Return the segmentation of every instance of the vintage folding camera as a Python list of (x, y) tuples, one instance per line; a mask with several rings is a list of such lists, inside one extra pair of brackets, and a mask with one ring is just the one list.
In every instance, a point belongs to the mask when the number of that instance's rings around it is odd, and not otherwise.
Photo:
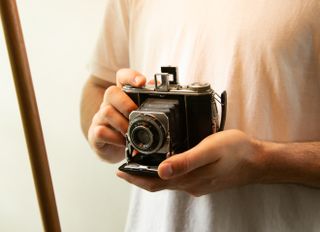
[[(167, 158), (173, 155), (187, 150), (195, 146), (203, 139), (213, 133), (223, 130), (226, 118), (227, 96), (225, 90), (220, 96), (215, 93), (207, 83), (194, 83), (186, 86), (182, 86), (177, 83), (177, 69), (174, 67), (161, 67), (161, 73), (155, 74), (154, 85), (139, 88), (128, 86), (123, 87), (124, 92), (138, 105), (138, 109), (131, 112), (129, 116), (129, 125), (126, 137), (126, 147), (125, 151), (126, 161), (119, 169), (127, 173), (139, 175), (157, 176), (157, 168), (160, 163)], [(221, 121), (219, 119), (216, 102), (217, 100), (221, 105)]]

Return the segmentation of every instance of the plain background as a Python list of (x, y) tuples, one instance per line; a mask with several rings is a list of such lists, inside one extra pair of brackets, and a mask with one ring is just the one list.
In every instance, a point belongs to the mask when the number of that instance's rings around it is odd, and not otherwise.
[[(61, 226), (63, 231), (95, 231), (123, 231), (128, 205), (130, 186), (115, 176), (116, 165), (111, 165), (101, 161), (90, 149), (81, 133), (79, 118), (79, 106), (81, 90), (88, 75), (87, 65), (90, 59), (101, 24), (105, 4), (105, 0), (35, 0), (25, 1), (19, 0), (18, 3), (29, 59), (45, 139), (60, 217)], [(5, 43), (1, 26), (0, 45), (0, 214), (0, 231), (43, 231), (25, 142)]]

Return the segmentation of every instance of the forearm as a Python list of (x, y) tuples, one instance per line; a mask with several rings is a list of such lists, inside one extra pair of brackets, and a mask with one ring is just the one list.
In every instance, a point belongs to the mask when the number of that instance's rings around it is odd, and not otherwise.
[(82, 94), (80, 110), (80, 119), (82, 131), (86, 138), (88, 137), (88, 131), (91, 124), (92, 119), (94, 115), (99, 109), (101, 102), (102, 102), (105, 90), (112, 84), (107, 82), (104, 82), (95, 77), (90, 77), (86, 83), (83, 89)]
[(306, 185), (312, 187), (320, 187), (320, 142), (312, 142), (290, 143), (280, 143), (262, 142), (262, 154), (259, 161), (262, 168), (261, 183), (292, 183)]

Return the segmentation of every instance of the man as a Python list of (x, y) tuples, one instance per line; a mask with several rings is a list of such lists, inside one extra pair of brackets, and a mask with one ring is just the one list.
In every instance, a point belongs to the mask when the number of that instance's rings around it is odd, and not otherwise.
[(92, 76), (84, 87), (82, 105), (82, 128), (91, 146), (97, 154), (109, 162), (115, 163), (124, 159), (124, 135), (127, 130), (129, 113), (137, 107), (121, 89), (126, 83), (139, 88), (163, 65), (179, 66), (179, 83), (186, 84), (196, 81), (209, 82), (217, 92), (228, 91), (228, 110), (225, 131), (209, 136), (192, 149), (165, 160), (158, 168), (161, 179), (137, 177), (118, 171), (118, 176), (137, 186), (133, 191), (127, 227), (127, 231), (316, 231), (320, 226), (320, 125), (320, 20), (320, 5), (318, 0), (268, 1), (233, 0), (224, 2), (208, 0), (195, 1), (189, 0), (138, 1), (110, 0), (107, 5), (105, 20), (91, 67)]

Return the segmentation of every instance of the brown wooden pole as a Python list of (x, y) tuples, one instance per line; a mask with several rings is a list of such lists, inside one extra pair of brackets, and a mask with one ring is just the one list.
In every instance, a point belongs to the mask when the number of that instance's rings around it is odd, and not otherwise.
[(22, 121), (32, 169), (42, 220), (45, 231), (56, 232), (61, 231), (57, 209), (54, 194), (48, 161), (37, 105), (32, 82), (31, 74), (27, 57), (17, 6), (15, 0), (0, 0), (0, 9), (1, 17), (11, 64), (16, 91), (19, 104)]

